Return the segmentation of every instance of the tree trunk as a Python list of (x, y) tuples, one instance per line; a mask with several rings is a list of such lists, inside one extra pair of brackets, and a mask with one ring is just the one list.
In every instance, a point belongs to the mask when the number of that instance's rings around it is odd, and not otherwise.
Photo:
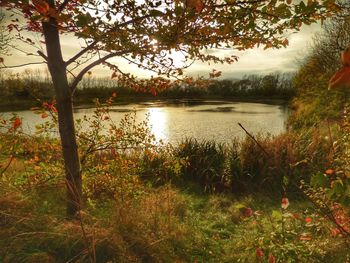
[[(57, 104), (59, 132), (61, 141), (64, 161), (66, 181), (67, 191), (67, 216), (71, 218), (74, 217), (81, 208), (82, 186), (81, 170), (75, 133), (73, 113), (72, 96), (67, 77), (66, 66), (62, 56), (57, 22), (54, 18), (50, 18), (48, 22), (43, 22), (43, 31), (46, 43), (48, 66), (50, 74), (52, 78), (53, 84), (55, 91)], [(54, 8), (54, 0), (49, 0), (49, 5)]]

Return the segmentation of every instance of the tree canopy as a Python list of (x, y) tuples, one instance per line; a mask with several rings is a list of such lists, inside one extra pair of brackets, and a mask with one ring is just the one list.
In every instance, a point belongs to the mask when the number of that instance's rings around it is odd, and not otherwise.
[[(1, 5), (5, 6), (12, 14), (13, 20), (8, 26), (9, 30), (42, 32), (42, 22), (56, 23), (61, 34), (73, 34), (78, 38), (83, 39), (86, 44), (75, 56), (66, 61), (66, 67), (74, 68), (84, 60), (87, 56), (93, 60), (78, 74), (71, 85), (75, 86), (80, 79), (96, 65), (104, 63), (114, 70), (113, 77), (130, 76), (116, 65), (106, 62), (111, 58), (116, 56), (125, 58), (129, 62), (163, 75), (182, 75), (182, 68), (189, 66), (193, 60), (221, 62), (234, 62), (238, 57), (217, 57), (214, 52), (209, 53), (205, 51), (210, 48), (231, 48), (242, 50), (261, 45), (266, 48), (288, 46), (288, 40), (284, 34), (286, 30), (298, 31), (303, 23), (309, 24), (328, 17), (332, 12), (339, 11), (341, 7), (334, 0), (312, 1), (295, 3), (290, 0), (228, 0), (224, 1), (212, 0), (139, 1), (121, 0), (114, 1), (104, 0), (66, 0), (62, 1), (28, 0), (4, 0)], [(175, 63), (171, 54), (175, 53), (190, 62), (180, 65)], [(26, 24), (15, 15), (19, 11), (23, 14)], [(24, 39), (30, 43), (31, 39)]]

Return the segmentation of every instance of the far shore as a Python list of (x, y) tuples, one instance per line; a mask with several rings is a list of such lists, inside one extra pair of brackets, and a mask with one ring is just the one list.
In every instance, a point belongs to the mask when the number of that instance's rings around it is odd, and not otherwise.
[[(269, 98), (265, 97), (224, 97), (216, 96), (218, 97), (209, 96), (211, 97), (189, 98), (165, 98), (160, 96), (146, 97), (138, 96), (136, 97), (120, 97), (115, 98), (113, 105), (127, 105), (131, 104), (160, 105), (158, 106), (183, 104), (188, 106), (198, 104), (207, 104), (227, 102), (227, 103), (234, 102), (244, 102), (259, 103), (275, 105), (287, 105), (289, 102), (289, 100), (284, 98), (278, 97), (273, 97)], [(2, 101), (0, 99), (0, 112), (21, 111), (26, 110), (30, 110), (30, 108), (40, 106), (40, 102), (36, 100), (24, 100), (18, 98), (18, 99)], [(80, 109), (91, 108), (95, 107), (94, 102), (94, 98), (89, 101), (80, 101), (78, 100), (74, 101), (74, 109)], [(100, 102), (102, 103), (107, 99), (103, 98), (99, 98)]]

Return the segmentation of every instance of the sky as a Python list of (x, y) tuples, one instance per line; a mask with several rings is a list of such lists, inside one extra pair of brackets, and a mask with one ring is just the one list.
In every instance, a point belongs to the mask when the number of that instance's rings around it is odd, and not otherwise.
[[(228, 50), (212, 50), (209, 52), (216, 52), (216, 55), (235, 55), (239, 57), (239, 61), (229, 65), (214, 64), (208, 65), (207, 63), (195, 62), (185, 73), (194, 77), (201, 76), (207, 76), (212, 69), (222, 71), (222, 78), (239, 79), (245, 75), (256, 74), (266, 74), (278, 72), (292, 72), (298, 70), (298, 64), (307, 53), (308, 48), (312, 43), (312, 36), (321, 30), (320, 25), (316, 24), (309, 26), (303, 26), (300, 32), (287, 34), (289, 42), (288, 48), (274, 49), (270, 49), (256, 48), (244, 51)], [(6, 66), (10, 66), (43, 60), (39, 57), (29, 56), (17, 50), (11, 50), (11, 56), (4, 57)], [(71, 36), (64, 36), (61, 41), (64, 58), (67, 59), (78, 52), (83, 43)], [(155, 73), (143, 71), (121, 59), (111, 60), (118, 65), (125, 72), (129, 72), (140, 77), (149, 77)], [(97, 67), (92, 70), (93, 76), (97, 77), (112, 76), (109, 68)], [(37, 49), (32, 49), (30, 46), (24, 47), (17, 43), (13, 43), (19, 48), (35, 54)], [(44, 70), (47, 65), (31, 65), (27, 67), (33, 70), (37, 69)], [(40, 36), (36, 35), (29, 35), (29, 37), (39, 44)], [(13, 72), (21, 72), (25, 67), (12, 69)]]

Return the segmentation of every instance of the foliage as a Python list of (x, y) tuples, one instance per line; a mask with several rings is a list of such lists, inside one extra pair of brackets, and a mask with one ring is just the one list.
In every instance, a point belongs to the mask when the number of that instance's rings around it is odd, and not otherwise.
[[(298, 212), (291, 210), (282, 209), (280, 210), (272, 210), (268, 216), (264, 216), (261, 211), (253, 213), (247, 220), (247, 225), (254, 229), (253, 235), (254, 237), (254, 242), (249, 244), (247, 247), (251, 254), (255, 256), (257, 262), (324, 262), (329, 256), (327, 250), (332, 247), (334, 240), (331, 239), (331, 232), (328, 230), (330, 226), (326, 219), (314, 212), (309, 207), (302, 211)], [(239, 258), (239, 262), (249, 262), (249, 258)], [(345, 252), (342, 256), (343, 260), (347, 255)], [(330, 236), (327, 238), (323, 237)]]
[[(139, 66), (164, 75), (183, 75), (181, 68), (188, 65), (177, 65), (169, 55), (173, 52), (183, 52), (187, 60), (198, 59), (203, 61), (226, 62), (235, 62), (236, 57), (221, 58), (212, 54), (206, 54), (204, 50), (209, 48), (230, 47), (242, 50), (251, 48), (258, 44), (268, 48), (286, 46), (288, 42), (283, 33), (287, 29), (299, 30), (303, 23), (310, 24), (342, 10), (342, 5), (333, 1), (326, 1), (318, 2), (314, 1), (295, 3), (289, 0), (281, 2), (271, 1), (237, 3), (233, 2), (207, 1), (160, 1), (156, 3), (149, 1), (132, 1), (111, 3), (106, 2), (104, 6), (93, 0), (85, 2), (77, 1), (68, 2), (64, 1), (33, 1), (33, 5), (28, 1), (7, 1), (2, 3), (8, 9), (22, 13), (28, 24), (22, 29), (17, 22), (14, 18), (8, 26), (8, 30), (42, 32), (44, 26), (50, 19), (60, 27), (61, 33), (73, 33), (76, 37), (87, 41), (87, 45), (75, 56), (70, 59), (68, 65), (72, 63), (80, 64), (91, 58), (100, 50), (104, 50), (109, 53), (83, 69), (72, 84), (76, 85), (80, 81), (82, 76), (98, 64), (104, 63), (114, 71), (113, 77), (124, 78), (129, 76), (116, 66), (105, 61), (109, 58), (116, 56), (122, 57), (128, 61)], [(25, 43), (33, 44), (33, 40), (26, 38)], [(121, 17), (114, 14), (125, 14)]]
[(349, 240), (349, 205), (350, 203), (348, 169), (349, 159), (348, 153), (349, 135), (349, 122), (347, 114), (348, 108), (348, 91), (344, 90), (330, 91), (327, 90), (328, 81), (331, 75), (337, 70), (340, 65), (339, 61), (340, 51), (349, 44), (349, 35), (346, 29), (349, 25), (349, 21), (342, 16), (338, 17), (329, 21), (324, 25), (322, 33), (317, 36), (312, 47), (311, 53), (300, 69), (294, 80), (297, 91), (297, 96), (293, 102), (296, 107), (296, 111), (292, 116), (290, 120), (291, 127), (300, 131), (311, 130), (316, 130), (318, 134), (322, 134), (328, 142), (330, 150), (328, 156), (324, 156), (320, 155), (316, 157), (317, 163), (324, 162), (323, 166), (317, 166), (310, 172), (311, 176), (310, 181), (302, 181), (301, 189), (317, 209), (319, 213), (329, 220), (333, 225), (331, 234), (334, 236), (340, 235)]
[(347, 16), (348, 8), (344, 15), (331, 19), (324, 24), (322, 32), (315, 38), (310, 50), (304, 61), (300, 67), (294, 79), (294, 88), (296, 92), (296, 96), (293, 100), (292, 106), (294, 110), (289, 122), (290, 126), (294, 129), (301, 129), (321, 125), (326, 121), (339, 121), (341, 112), (343, 111), (348, 95), (346, 91), (327, 91), (328, 82), (334, 72), (341, 66), (340, 61), (340, 51), (344, 49), (349, 43), (349, 31), (345, 29), (349, 26), (349, 21), (343, 18)]

